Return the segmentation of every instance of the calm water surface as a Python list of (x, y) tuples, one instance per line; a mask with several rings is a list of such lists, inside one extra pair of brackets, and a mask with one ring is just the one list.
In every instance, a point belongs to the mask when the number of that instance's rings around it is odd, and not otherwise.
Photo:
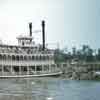
[(0, 79), (0, 100), (100, 100), (100, 82), (98, 81), (83, 81), (67, 80), (59, 78), (49, 78), (45, 77), (47, 78), (39, 78), (23, 79)]

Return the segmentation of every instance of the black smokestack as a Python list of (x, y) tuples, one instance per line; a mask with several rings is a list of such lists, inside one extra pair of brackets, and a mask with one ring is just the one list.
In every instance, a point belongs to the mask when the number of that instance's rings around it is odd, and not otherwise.
[(32, 36), (32, 23), (29, 23), (29, 30), (30, 34), (28, 35)]
[(42, 24), (42, 40), (43, 46), (43, 50), (45, 50), (45, 21), (43, 19)]

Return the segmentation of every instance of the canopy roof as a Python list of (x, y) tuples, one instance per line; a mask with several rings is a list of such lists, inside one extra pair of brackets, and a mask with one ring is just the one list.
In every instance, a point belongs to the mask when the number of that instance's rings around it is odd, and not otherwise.
[(17, 37), (17, 39), (22, 40), (32, 40), (34, 38), (31, 36), (21, 36), (21, 35)]

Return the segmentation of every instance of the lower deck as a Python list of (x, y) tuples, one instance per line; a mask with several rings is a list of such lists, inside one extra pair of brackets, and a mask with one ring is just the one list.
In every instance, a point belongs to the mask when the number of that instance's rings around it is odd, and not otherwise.
[(0, 78), (25, 78), (38, 77), (42, 77), (55, 76), (61, 75), (62, 73), (60, 70), (59, 72), (49, 73), (42, 73), (38, 74), (37, 72), (37, 74), (29, 75), (4, 75), (0, 76)]
[(29, 66), (8, 66), (0, 65), (0, 78), (6, 78), (21, 77), (36, 77), (45, 76), (60, 75), (62, 73), (60, 68), (58, 68), (60, 67), (55, 64), (51, 64), (53, 65), (43, 65)]

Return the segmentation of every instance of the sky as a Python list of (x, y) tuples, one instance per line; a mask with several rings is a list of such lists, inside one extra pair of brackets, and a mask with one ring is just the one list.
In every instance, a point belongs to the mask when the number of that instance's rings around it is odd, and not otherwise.
[[(100, 44), (100, 27), (99, 29), (100, 23), (100, 9), (99, 4), (100, 6), (100, 1), (98, 0), (0, 0), (0, 39), (4, 42), (2, 43), (11, 44), (17, 44), (17, 42), (16, 37), (20, 35), (29, 35), (28, 23), (31, 22), (33, 23), (33, 32), (37, 30), (41, 30), (41, 21), (44, 20), (46, 21), (46, 43), (47, 43), (52, 46), (58, 46), (61, 48), (66, 48), (64, 47), (70, 48), (74, 47), (72, 46), (81, 47), (83, 44), (90, 45), (93, 49), (100, 48), (99, 42)], [(42, 36), (41, 32), (37, 33), (33, 33), (34, 40), (35, 40), (37, 44), (40, 43), (42, 43)]]

